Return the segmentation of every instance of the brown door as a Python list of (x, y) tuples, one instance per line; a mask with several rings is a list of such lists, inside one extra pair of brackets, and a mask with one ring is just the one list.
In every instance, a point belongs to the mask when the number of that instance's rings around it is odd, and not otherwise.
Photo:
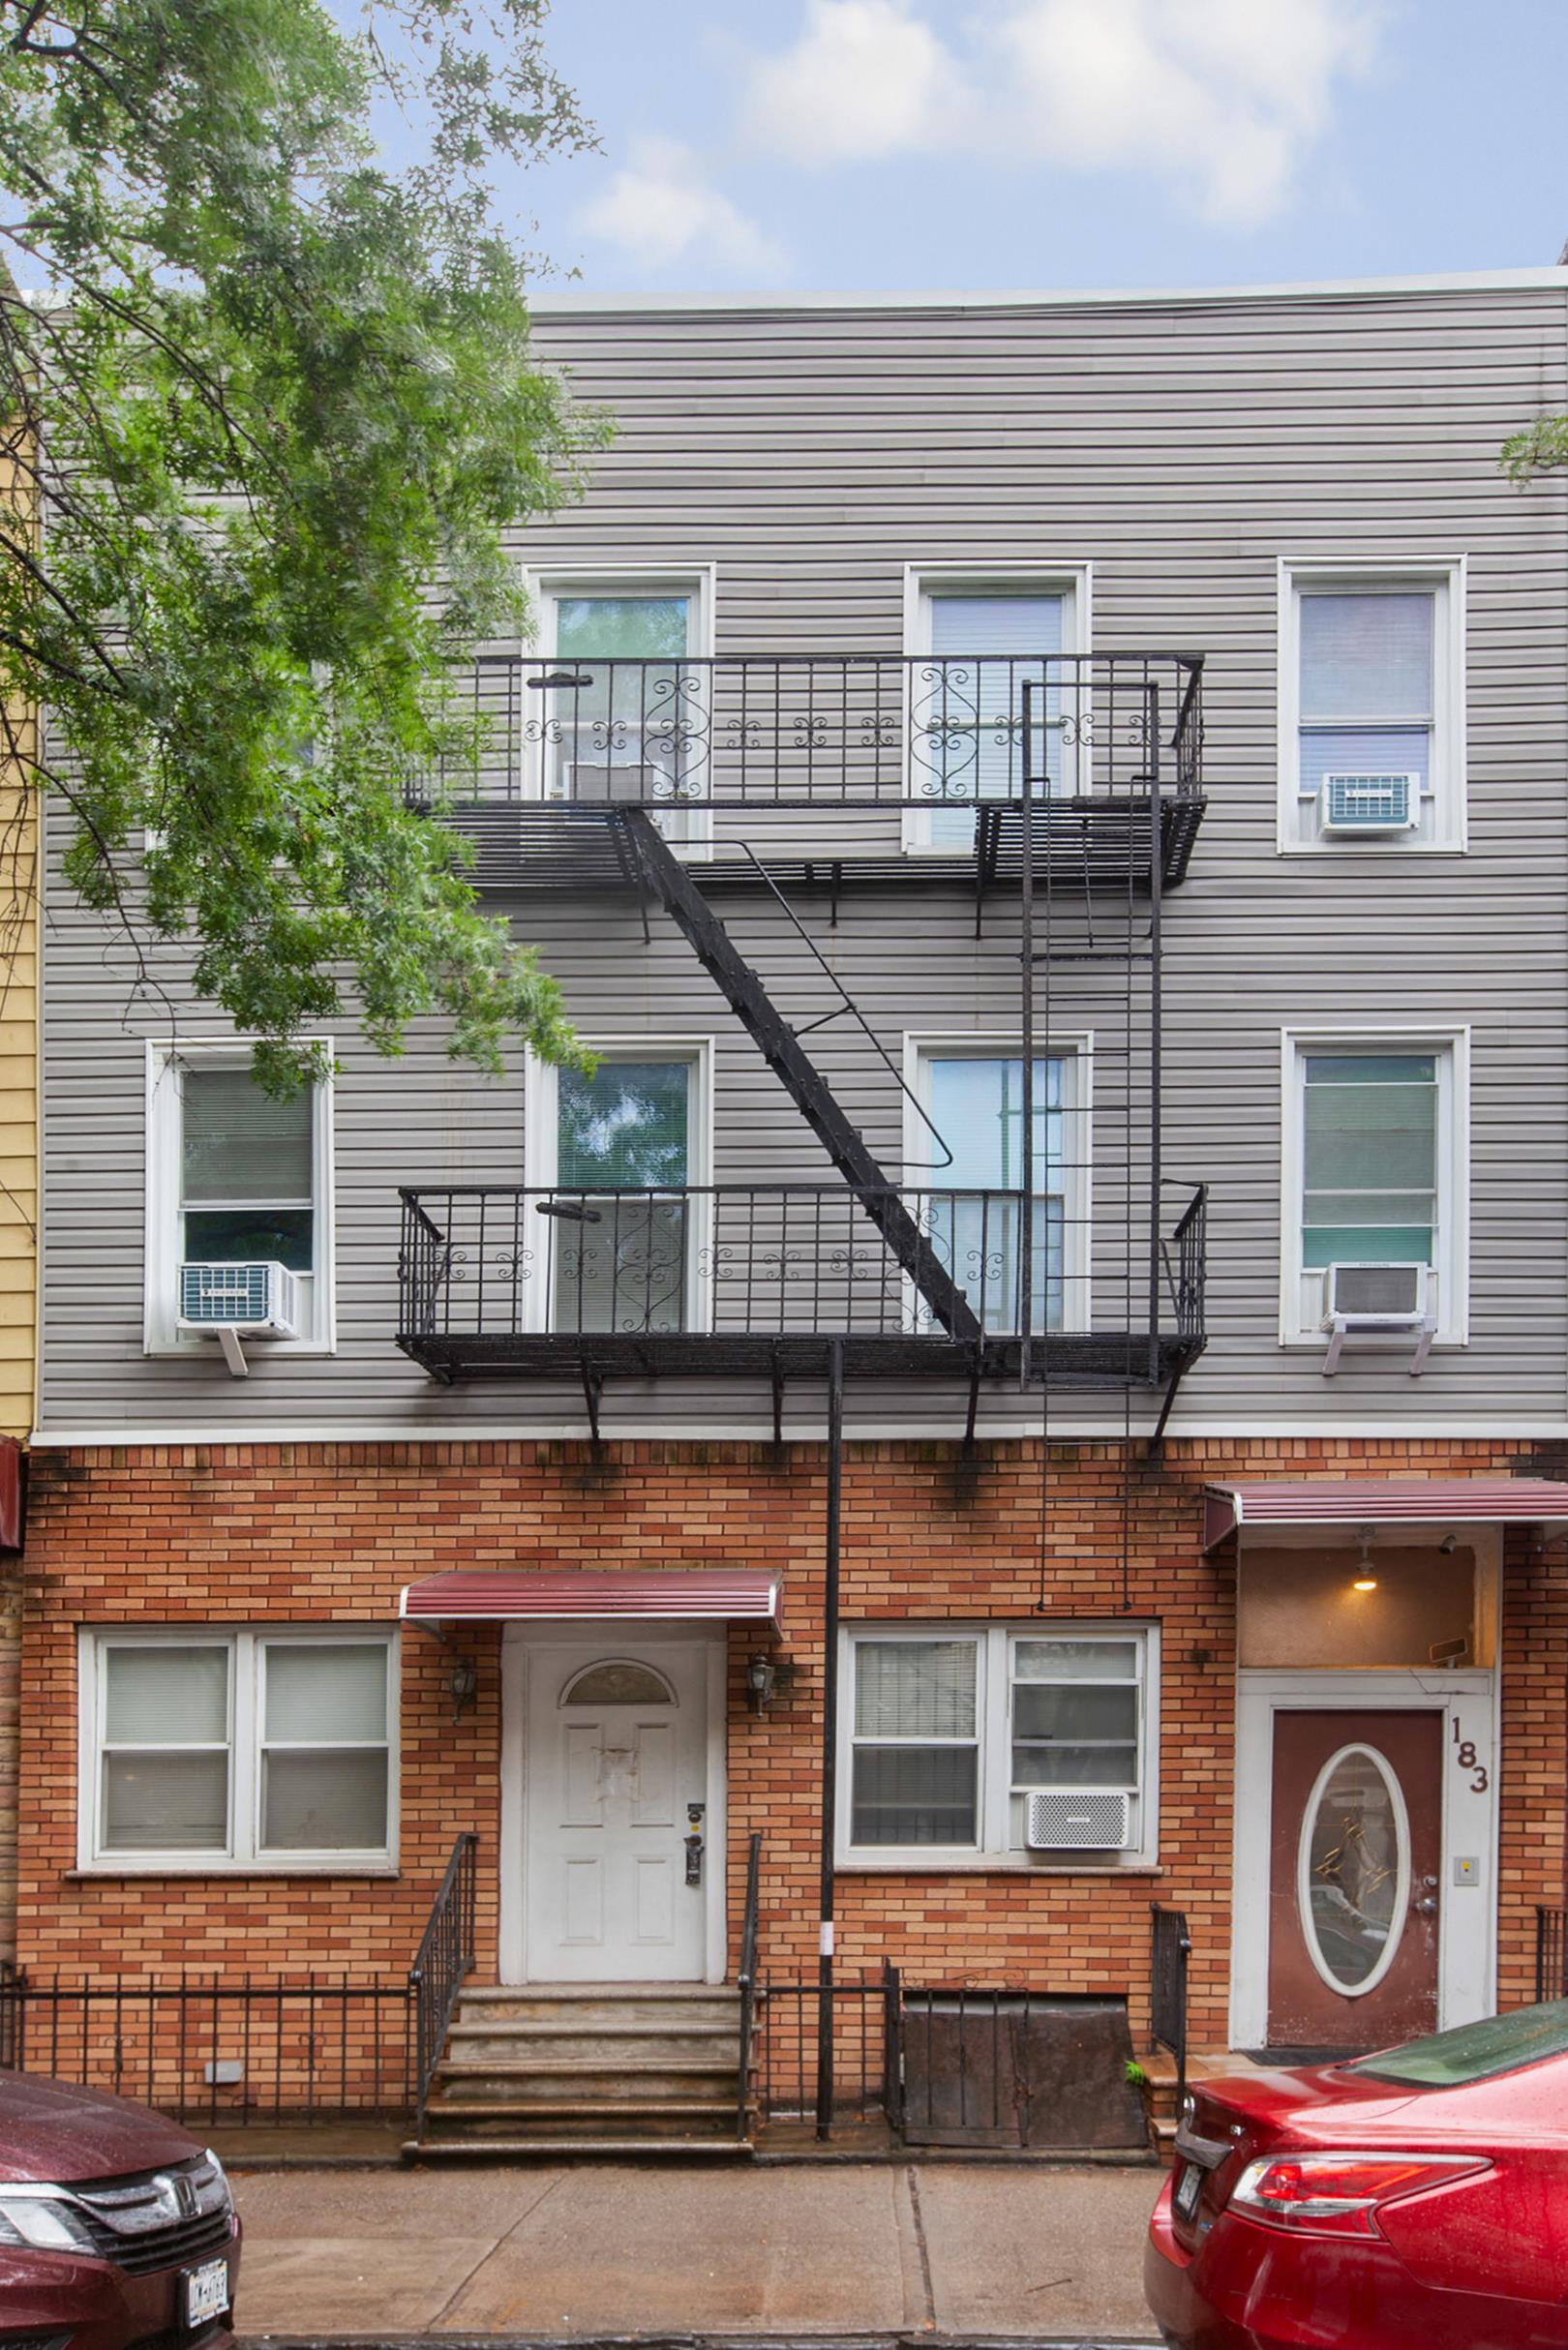
[(1270, 1910), (1269, 2046), (1360, 2052), (1435, 2030), (1440, 1886), (1442, 1717), (1437, 1711), (1281, 1710), (1274, 1721)]

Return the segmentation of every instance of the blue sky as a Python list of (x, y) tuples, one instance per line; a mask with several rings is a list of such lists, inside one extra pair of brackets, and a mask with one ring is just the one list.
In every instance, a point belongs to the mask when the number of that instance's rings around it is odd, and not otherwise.
[(544, 248), (593, 290), (1139, 286), (1239, 284), (1550, 264), (1568, 238), (1568, 0), (554, 0), (549, 46), (599, 129), (604, 153), (533, 170), (504, 195), (538, 220)]

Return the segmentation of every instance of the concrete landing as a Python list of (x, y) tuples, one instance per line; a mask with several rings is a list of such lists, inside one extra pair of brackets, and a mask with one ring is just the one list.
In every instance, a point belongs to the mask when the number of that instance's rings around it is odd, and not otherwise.
[(1154, 2169), (969, 2167), (927, 2160), (918, 2167), (883, 2164), (729, 2170), (670, 2161), (655, 2169), (605, 2163), (418, 2172), (234, 2175), (246, 2234), (237, 2319), (246, 2343), (425, 2340), (450, 2345), (496, 2336), (553, 2342), (681, 2335), (791, 2338), (938, 2336), (1041, 2342), (1141, 2343), (1155, 2338), (1140, 2294), (1142, 2241), (1160, 2179)]

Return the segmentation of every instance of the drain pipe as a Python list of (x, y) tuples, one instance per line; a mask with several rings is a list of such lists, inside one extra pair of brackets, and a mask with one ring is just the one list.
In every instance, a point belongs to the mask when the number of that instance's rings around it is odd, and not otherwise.
[(827, 1498), (825, 1540), (824, 1645), (817, 2050), (815, 2133), (819, 2142), (829, 2139), (834, 2096), (833, 2016), (837, 1738), (839, 1666), (839, 1588), (843, 1423), (843, 1342), (835, 1338), (829, 1344)]

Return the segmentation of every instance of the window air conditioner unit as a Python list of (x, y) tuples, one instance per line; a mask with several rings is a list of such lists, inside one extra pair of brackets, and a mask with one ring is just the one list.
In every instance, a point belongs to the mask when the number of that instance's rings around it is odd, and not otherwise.
[(1321, 829), (1327, 834), (1383, 833), (1412, 829), (1419, 817), (1419, 776), (1411, 773), (1326, 773), (1321, 786)]
[(1395, 1262), (1387, 1263), (1333, 1263), (1325, 1270), (1322, 1329), (1331, 1335), (1323, 1374), (1333, 1376), (1346, 1336), (1408, 1333), (1417, 1341), (1409, 1368), (1414, 1376), (1424, 1368), (1433, 1331), (1428, 1301), (1430, 1270), (1425, 1263)]
[(1031, 1850), (1126, 1850), (1131, 1842), (1131, 1798), (1125, 1792), (1062, 1787), (1031, 1792), (1026, 1798), (1025, 1844)]
[(563, 798), (576, 804), (642, 803), (672, 796), (670, 778), (659, 768), (644, 760), (573, 760), (563, 767)]
[(227, 1331), (256, 1337), (295, 1338), (300, 1330), (299, 1285), (293, 1273), (277, 1261), (219, 1263), (190, 1262), (181, 1265), (179, 1328), (185, 1333)]

